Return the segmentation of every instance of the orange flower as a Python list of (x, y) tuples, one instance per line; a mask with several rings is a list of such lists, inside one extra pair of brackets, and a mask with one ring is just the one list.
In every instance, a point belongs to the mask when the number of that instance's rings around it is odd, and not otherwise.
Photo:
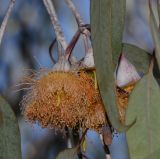
[(87, 128), (97, 130), (95, 131), (100, 131), (102, 127), (106, 124), (105, 112), (98, 90), (94, 86), (94, 80), (88, 74), (83, 71), (67, 72), (52, 72), (52, 71), (47, 74), (40, 77), (39, 79), (35, 80), (31, 87), (31, 90), (27, 93), (26, 98), (23, 99), (23, 111), (24, 117), (28, 120), (32, 122), (37, 122), (43, 127), (49, 127), (53, 128), (62, 129), (67, 126), (68, 127), (73, 128), (78, 125), (83, 128)]

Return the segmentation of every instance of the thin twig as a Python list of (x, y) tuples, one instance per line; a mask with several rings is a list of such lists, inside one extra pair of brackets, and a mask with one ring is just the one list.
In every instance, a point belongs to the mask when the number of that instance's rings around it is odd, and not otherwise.
[(77, 42), (80, 36), (81, 32), (82, 31), (78, 30), (73, 37), (67, 48), (66, 47), (65, 55), (67, 59), (70, 58), (73, 48), (74, 50), (75, 45)]
[(65, 0), (68, 6), (74, 15), (79, 26), (85, 25), (84, 24), (83, 20), (81, 16), (77, 10), (77, 9), (71, 0)]
[(64, 36), (60, 25), (56, 14), (54, 5), (51, 0), (43, 0), (43, 2), (47, 10), (49, 15), (50, 15), (51, 21), (54, 28), (57, 40), (59, 41), (62, 46), (65, 51), (67, 47), (67, 43), (66, 40)]
[[(77, 22), (79, 28), (86, 26), (85, 25), (85, 24), (82, 18), (77, 9), (72, 1), (73, 0), (65, 0), (67, 5), (68, 5), (69, 8), (72, 12)], [(84, 28), (82, 32), (83, 34), (82, 35), (84, 39), (85, 43), (87, 41), (90, 36), (91, 35), (89, 30), (86, 28), (85, 29)], [(93, 46), (88, 47), (86, 53), (85, 51), (86, 55), (92, 53), (88, 50), (92, 50), (89, 48), (93, 48), (92, 47)]]
[[(85, 24), (82, 18), (77, 9), (72, 1), (73, 0), (65, 0), (66, 2), (66, 3), (72, 12), (76, 20), (79, 27), (81, 27), (85, 25)], [(86, 29), (82, 31), (84, 32), (84, 33), (90, 36), (90, 31), (89, 33), (88, 29)]]
[(85, 135), (87, 134), (88, 129), (87, 127), (81, 137), (77, 146), (77, 150), (78, 150), (82, 147), (81, 146), (85, 139)]
[(54, 64), (56, 63), (56, 61), (53, 56), (52, 54), (52, 50), (56, 42), (56, 38), (55, 38), (49, 47), (49, 54), (51, 59)]
[(0, 28), (0, 44), (1, 44), (4, 33), (8, 22), (9, 17), (14, 6), (16, 0), (11, 0), (9, 4), (9, 6), (6, 13)]
[(82, 153), (81, 149), (82, 143), (83, 143), (85, 139), (85, 135), (87, 134), (88, 128), (86, 129), (85, 130), (82, 135), (79, 141), (76, 149), (77, 149), (77, 153), (79, 157), (79, 158), (83, 158), (90, 159)]

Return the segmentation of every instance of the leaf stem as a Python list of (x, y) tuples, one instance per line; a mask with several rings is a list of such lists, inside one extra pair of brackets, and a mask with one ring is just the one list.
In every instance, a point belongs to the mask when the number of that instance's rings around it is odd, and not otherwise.
[(64, 36), (60, 25), (58, 20), (54, 5), (51, 0), (43, 0), (43, 2), (48, 12), (48, 13), (50, 16), (51, 21), (54, 28), (57, 39), (60, 43), (62, 46), (65, 51), (67, 47), (67, 45), (68, 45), (66, 40)]
[[(85, 27), (85, 24), (82, 18), (77, 9), (72, 1), (73, 0), (65, 0), (67, 5), (68, 5), (69, 8), (72, 12), (77, 22), (79, 28), (81, 29), (83, 26), (84, 28), (81, 33), (82, 33), (83, 39), (84, 39), (84, 43), (87, 45), (84, 45), (89, 47), (87, 48), (85, 48), (85, 51), (86, 55), (93, 54), (93, 52), (89, 50), (92, 50), (92, 46), (90, 46), (92, 45), (88, 46), (87, 41), (88, 43), (88, 39), (91, 35), (90, 31)], [(93, 55), (91, 55), (90, 58), (93, 58)]]
[(66, 3), (74, 15), (78, 25), (80, 26), (84, 25), (84, 24), (83, 20), (81, 16), (77, 10), (77, 9), (71, 0), (65, 0), (66, 2)]
[[(73, 0), (65, 0), (67, 5), (68, 5), (69, 8), (72, 12), (77, 22), (79, 28), (80, 27), (81, 27), (85, 25), (85, 24), (81, 16), (77, 10), (77, 9), (72, 1)], [(84, 34), (90, 36), (90, 33), (88, 29), (84, 29), (83, 32)]]
[(155, 56), (153, 56), (150, 63), (149, 69), (149, 73), (152, 73), (153, 71), (154, 64), (155, 60)]
[(9, 17), (13, 8), (16, 1), (17, 0), (11, 0), (9, 4), (9, 6), (6, 13), (0, 28), (0, 44), (1, 44), (4, 33), (8, 22)]

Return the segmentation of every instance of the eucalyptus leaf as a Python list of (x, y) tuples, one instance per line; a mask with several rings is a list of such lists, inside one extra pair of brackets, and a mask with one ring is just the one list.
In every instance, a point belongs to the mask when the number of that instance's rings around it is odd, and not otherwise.
[(152, 34), (155, 46), (155, 54), (159, 68), (160, 70), (160, 34), (158, 28), (158, 24), (156, 23), (156, 19), (153, 13), (153, 11), (150, 5), (150, 22)]
[(77, 153), (76, 152), (76, 148), (70, 148), (72, 149), (67, 149), (61, 152), (60, 152), (56, 158), (57, 159), (78, 159)]
[[(119, 117), (118, 109), (116, 104), (115, 85), (114, 72), (113, 55), (113, 51), (115, 50), (113, 43), (113, 31), (112, 22), (113, 22), (112, 18), (118, 18), (118, 14), (122, 14), (118, 12), (114, 14), (114, 17), (111, 16), (112, 8), (115, 5), (123, 6), (120, 4), (125, 2), (120, 0), (117, 4), (117, 1), (113, 0), (92, 0), (91, 3), (91, 28), (92, 38), (93, 50), (94, 58), (96, 69), (97, 78), (100, 90), (101, 95), (110, 121), (112, 125), (116, 130), (121, 131), (128, 129), (128, 127), (121, 124)], [(121, 44), (121, 41), (117, 42)], [(117, 35), (118, 37), (118, 32)], [(118, 43), (117, 46), (119, 45)]]
[(21, 159), (21, 151), (20, 138), (20, 134), (19, 130), (18, 123), (14, 114), (9, 104), (0, 96), (0, 159)]
[(3, 115), (1, 109), (0, 110), (0, 126), (2, 126), (3, 122)]
[[(100, 32), (99, 27), (106, 27), (104, 28), (108, 31), (107, 35), (108, 37), (105, 42), (106, 44), (106, 49), (107, 47), (107, 42), (109, 46), (110, 44), (112, 50), (110, 50), (112, 54), (113, 60), (112, 58), (113, 65), (113, 69), (115, 69), (118, 63), (119, 58), (120, 54), (122, 51), (122, 39), (123, 35), (125, 18), (126, 10), (126, 0), (122, 0), (117, 3), (117, 0), (95, 0), (91, 1), (91, 24), (92, 30), (95, 29), (92, 32), (92, 39), (96, 38), (98, 32)], [(102, 19), (106, 19), (103, 23)], [(105, 33), (102, 29), (102, 34)], [(102, 4), (106, 3), (105, 4), (105, 5)]]
[(151, 59), (151, 55), (149, 55), (149, 53), (142, 49), (130, 44), (125, 44), (124, 42), (123, 47), (123, 51), (122, 51), (125, 56), (135, 67), (137, 71), (138, 72), (144, 74), (146, 74), (148, 72), (149, 68), (150, 61)]
[(158, 0), (157, 1), (157, 7), (159, 19), (159, 24), (160, 22), (160, 1)]
[(127, 132), (127, 140), (129, 148), (130, 158), (133, 159), (158, 159), (160, 155), (160, 136), (159, 138), (160, 130), (160, 119), (159, 121), (160, 113), (160, 90), (158, 85), (154, 77), (153, 78), (153, 74), (151, 71), (141, 79), (137, 84), (130, 97), (128, 106), (126, 114), (126, 124), (130, 123), (131, 122), (136, 118), (136, 122)]
[(122, 40), (124, 28), (125, 19), (126, 11), (126, 0), (121, 0), (117, 2), (117, 0), (112, 0), (108, 1), (110, 4), (107, 9), (109, 9), (110, 6), (111, 8), (110, 13), (108, 13), (107, 18), (109, 18), (111, 14), (111, 20), (110, 18), (111, 23), (109, 22), (105, 25), (107, 26), (112, 25), (110, 26), (112, 30), (111, 31), (112, 48), (113, 60), (113, 70), (116, 67), (119, 59), (120, 54), (122, 51)]

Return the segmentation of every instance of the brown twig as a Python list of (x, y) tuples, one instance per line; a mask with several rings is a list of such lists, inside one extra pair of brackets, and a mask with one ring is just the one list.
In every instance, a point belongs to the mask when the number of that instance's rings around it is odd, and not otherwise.
[(51, 21), (54, 28), (57, 40), (60, 43), (64, 50), (66, 50), (67, 46), (67, 44), (66, 40), (64, 36), (60, 25), (56, 14), (54, 5), (51, 0), (43, 0), (43, 2), (47, 10), (49, 15), (50, 15)]
[(86, 133), (87, 135), (88, 128), (86, 129), (85, 130), (82, 135), (77, 146), (77, 150), (80, 150), (81, 146), (81, 144), (84, 142), (85, 138)]
[(49, 47), (49, 55), (51, 59), (54, 64), (56, 63), (56, 60), (54, 58), (52, 54), (52, 50), (56, 42), (56, 38), (55, 38)]
[(6, 13), (0, 28), (0, 44), (1, 44), (4, 33), (8, 22), (9, 17), (14, 6), (16, 0), (11, 0), (9, 4), (9, 6)]
[(73, 37), (68, 46), (66, 49), (65, 54), (67, 58), (67, 59), (71, 57), (70, 56), (72, 52), (73, 48), (74, 50), (75, 45), (77, 42), (82, 32), (83, 35), (83, 30), (87, 29), (86, 28), (85, 24), (83, 28), (83, 26), (79, 28)]
[(80, 158), (84, 158), (89, 159), (86, 155), (82, 153), (81, 148), (81, 146), (85, 139), (85, 135), (87, 134), (88, 128), (86, 129), (85, 130), (82, 135), (79, 141), (76, 149), (77, 149), (77, 153), (79, 157)]

